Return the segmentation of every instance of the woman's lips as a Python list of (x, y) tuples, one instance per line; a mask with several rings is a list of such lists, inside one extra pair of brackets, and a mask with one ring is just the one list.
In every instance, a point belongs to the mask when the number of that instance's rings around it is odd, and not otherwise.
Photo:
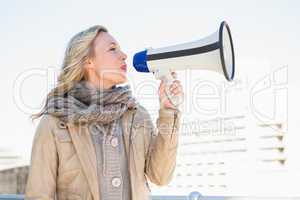
[(126, 72), (127, 70), (127, 65), (123, 65), (122, 64), (121, 69)]

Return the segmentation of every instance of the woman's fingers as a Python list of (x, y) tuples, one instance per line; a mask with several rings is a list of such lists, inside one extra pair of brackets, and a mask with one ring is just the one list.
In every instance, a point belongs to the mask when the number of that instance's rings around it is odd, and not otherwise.
[(170, 90), (171, 93), (176, 95), (181, 93), (183, 90), (181, 85), (179, 81), (174, 81), (172, 85), (171, 83)]
[(171, 91), (171, 92), (173, 95), (177, 95), (182, 93), (182, 89), (178, 88), (176, 88)]
[(169, 89), (171, 90), (178, 87), (181, 87), (180, 81), (179, 80), (175, 80), (175, 82), (174, 80), (172, 84), (171, 84)]
[[(167, 97), (165, 91), (166, 87), (168, 87), (168, 89), (170, 92), (172, 96), (183, 96), (183, 89), (181, 84), (179, 80), (175, 79), (170, 85), (168, 85), (163, 81), (161, 81), (159, 88), (159, 97), (161, 105), (168, 108), (175, 108), (175, 107)], [(176, 73), (172, 73), (172, 75), (174, 78), (178, 78), (176, 76)]]

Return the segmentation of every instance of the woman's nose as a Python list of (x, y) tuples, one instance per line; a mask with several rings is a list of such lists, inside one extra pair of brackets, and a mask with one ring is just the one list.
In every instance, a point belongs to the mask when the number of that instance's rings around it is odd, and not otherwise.
[(122, 59), (125, 60), (127, 59), (127, 55), (123, 52), (121, 52), (122, 54)]

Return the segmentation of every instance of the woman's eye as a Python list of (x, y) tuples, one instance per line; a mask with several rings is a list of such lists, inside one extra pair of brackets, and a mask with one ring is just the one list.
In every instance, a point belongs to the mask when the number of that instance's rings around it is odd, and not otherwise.
[(110, 50), (114, 51), (116, 48), (111, 48)]

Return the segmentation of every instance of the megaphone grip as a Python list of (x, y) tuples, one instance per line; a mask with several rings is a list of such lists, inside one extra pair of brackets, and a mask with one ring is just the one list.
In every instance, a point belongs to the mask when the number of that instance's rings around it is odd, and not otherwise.
[(171, 74), (166, 74), (168, 75), (163, 76), (163, 80), (165, 84), (165, 92), (166, 96), (170, 102), (171, 102), (174, 107), (178, 108), (181, 103), (182, 103), (182, 99), (181, 96), (176, 96), (172, 95), (171, 90), (170, 92), (170, 87), (172, 83), (176, 80)]

